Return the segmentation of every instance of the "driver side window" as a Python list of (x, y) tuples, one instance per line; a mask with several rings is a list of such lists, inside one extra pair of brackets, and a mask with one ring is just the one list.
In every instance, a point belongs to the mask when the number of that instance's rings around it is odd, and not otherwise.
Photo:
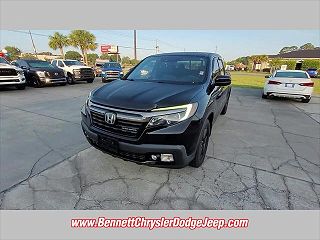
[(58, 61), (58, 66), (60, 67), (64, 67), (64, 65), (62, 61)]
[(221, 75), (220, 74), (220, 71), (217, 59), (215, 59), (217, 58), (213, 59), (212, 66), (212, 76), (214, 80), (217, 76)]

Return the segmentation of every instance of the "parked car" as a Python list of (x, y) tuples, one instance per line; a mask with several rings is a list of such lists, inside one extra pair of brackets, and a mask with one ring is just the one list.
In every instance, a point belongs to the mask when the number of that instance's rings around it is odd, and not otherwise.
[(226, 73), (221, 56), (211, 53), (166, 53), (147, 57), (130, 71), (120, 80), (116, 80), (91, 92), (81, 111), (83, 132), (91, 145), (105, 152), (136, 163), (162, 167), (180, 168), (189, 164), (194, 167), (199, 167), (204, 161), (212, 126), (219, 115), (227, 112), (228, 104), (231, 91), (231, 80), (230, 75)]
[(18, 89), (21, 90), (25, 89), (26, 81), (23, 70), (22, 69), (12, 65), (5, 59), (2, 57), (0, 57), (0, 86), (14, 86)]
[(115, 62), (107, 62), (109, 63), (105, 63), (101, 68), (101, 72), (102, 82), (112, 81), (120, 78), (123, 77), (123, 72), (122, 68), (120, 64)]
[(77, 60), (70, 60), (56, 59), (51, 61), (51, 64), (63, 70), (67, 78), (67, 82), (70, 84), (74, 84), (77, 81), (86, 81), (91, 84), (94, 80), (95, 76), (93, 69), (89, 67), (84, 65), (84, 64)]
[(37, 87), (41, 87), (48, 84), (53, 84), (66, 85), (66, 78), (63, 71), (60, 69), (50, 64), (49, 62), (40, 60), (20, 59), (17, 60), (12, 62), (14, 65), (23, 69), (26, 80), (27, 85)]
[(309, 75), (305, 71), (297, 70), (277, 70), (270, 76), (266, 76), (267, 80), (265, 82), (262, 98), (267, 98), (271, 96), (293, 98), (300, 99), (304, 102), (307, 103), (310, 101), (313, 90), (314, 82), (311, 80)]
[(311, 68), (307, 69), (307, 72), (311, 78), (316, 78), (318, 74), (318, 70), (315, 68)]
[(106, 59), (96, 59), (95, 65), (94, 68), (95, 75), (96, 77), (100, 77), (101, 75), (102, 70), (101, 69), (104, 64), (110, 61)]

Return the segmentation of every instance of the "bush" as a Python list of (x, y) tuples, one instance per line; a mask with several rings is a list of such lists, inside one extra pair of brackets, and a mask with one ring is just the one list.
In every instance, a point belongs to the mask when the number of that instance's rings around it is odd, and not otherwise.
[(295, 70), (296, 65), (296, 61), (294, 60), (286, 60), (284, 61), (283, 61), (281, 65), (287, 65), (287, 70)]
[(320, 60), (312, 59), (309, 60), (308, 58), (306, 61), (305, 59), (302, 63), (302, 70), (307, 70), (309, 68), (313, 68), (320, 69)]
[(265, 68), (261, 71), (266, 72), (268, 72), (269, 73), (271, 69), (272, 68)]

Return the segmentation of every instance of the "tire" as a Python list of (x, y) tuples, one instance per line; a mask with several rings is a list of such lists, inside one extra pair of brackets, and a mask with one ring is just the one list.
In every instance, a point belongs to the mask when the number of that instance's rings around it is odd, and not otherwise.
[(23, 84), (24, 85), (19, 85), (15, 87), (19, 90), (24, 90), (26, 86)]
[(308, 98), (306, 99), (302, 99), (302, 102), (305, 103), (309, 103), (311, 99), (312, 98)]
[(66, 86), (67, 83), (66, 82), (64, 83), (60, 83), (61, 86)]
[(268, 97), (268, 95), (267, 95), (263, 93), (262, 92), (262, 96), (260, 96), (264, 99), (267, 99)]
[(209, 120), (207, 119), (204, 124), (200, 134), (200, 138), (198, 143), (196, 152), (195, 157), (190, 163), (189, 165), (196, 168), (200, 167), (203, 163), (205, 158), (208, 144), (211, 130), (211, 126)]
[(67, 82), (69, 85), (73, 85), (75, 82), (74, 83), (74, 79), (72, 75), (73, 74), (68, 73), (67, 76)]
[(228, 95), (228, 99), (223, 108), (220, 114), (221, 115), (225, 115), (227, 111), (228, 107), (229, 100), (229, 96)]
[(41, 79), (37, 79), (35, 76), (33, 79), (33, 86), (36, 88), (40, 88), (44, 86), (44, 84), (39, 80)]
[(88, 81), (87, 79), (87, 83), (91, 83), (95, 80), (93, 79), (89, 79)]

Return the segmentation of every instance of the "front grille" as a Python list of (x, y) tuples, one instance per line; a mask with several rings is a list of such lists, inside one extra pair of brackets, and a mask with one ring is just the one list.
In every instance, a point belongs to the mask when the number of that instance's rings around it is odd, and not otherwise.
[(80, 69), (74, 70), (75, 75), (80, 75), (81, 78), (85, 79), (90, 78), (94, 78), (94, 74), (93, 69), (89, 68), (84, 68)]
[(114, 79), (119, 78), (119, 71), (106, 71), (106, 77), (109, 78), (116, 78)]
[(146, 161), (146, 156), (145, 154), (135, 153), (123, 151), (119, 151), (119, 156), (126, 159), (142, 162)]
[(48, 72), (49, 77), (48, 75), (48, 77), (52, 79), (55, 79), (60, 78), (58, 79), (63, 78), (65, 77), (65, 76), (63, 72)]
[(5, 68), (0, 68), (0, 76), (17, 76), (17, 71), (15, 69)]
[(102, 112), (95, 111), (91, 109), (90, 112), (93, 126), (94, 126), (107, 132), (108, 132), (121, 136), (133, 138), (139, 138), (143, 131), (145, 127), (146, 123), (144, 122), (140, 122), (129, 120), (120, 119), (116, 119), (115, 123), (114, 124), (110, 124), (106, 123), (105, 118), (105, 114), (106, 113)]
[(0, 77), (0, 82), (19, 82), (19, 79), (1, 79)]

